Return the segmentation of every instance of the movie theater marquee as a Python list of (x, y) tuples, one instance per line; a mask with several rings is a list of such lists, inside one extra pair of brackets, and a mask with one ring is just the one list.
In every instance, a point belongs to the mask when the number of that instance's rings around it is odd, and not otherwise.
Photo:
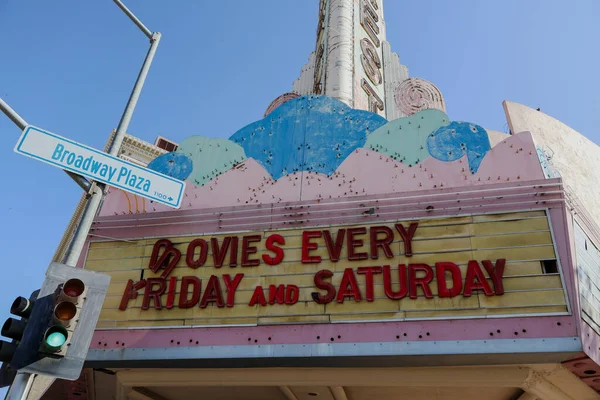
[(544, 271), (544, 266), (557, 262), (549, 223), (544, 211), (528, 212), (335, 227), (146, 239), (131, 243), (106, 241), (91, 243), (85, 267), (112, 274), (111, 287), (102, 311), (100, 327), (162, 325), (167, 326), (318, 322), (421, 318), (512, 315), (523, 314), (564, 313), (568, 311), (561, 277), (558, 270)]

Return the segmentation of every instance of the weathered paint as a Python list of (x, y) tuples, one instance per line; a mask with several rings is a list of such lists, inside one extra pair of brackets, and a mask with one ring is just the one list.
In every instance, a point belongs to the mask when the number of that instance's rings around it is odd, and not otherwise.
[(546, 151), (545, 151), (540, 147), (536, 145), (536, 149), (540, 163), (546, 177), (547, 178), (553, 178), (560, 177), (560, 175), (553, 167), (549, 161), (551, 159), (551, 155), (548, 155)]
[(329, 19), (326, 23), (330, 26), (325, 31), (327, 35), (327, 44), (325, 51), (327, 54), (327, 59), (325, 67), (326, 71), (326, 76), (323, 94), (338, 99), (348, 105), (353, 107), (353, 90), (352, 86), (354, 65), (353, 64), (353, 45), (354, 41), (353, 22), (353, 0), (327, 0), (329, 3)]
[(295, 93), (284, 93), (272, 101), (267, 108), (263, 116), (264, 118), (268, 115), (274, 110), (280, 106), (284, 103), (294, 98), (300, 97), (299, 96), (299, 95)]
[(245, 154), (259, 162), (270, 174), (275, 179), (298, 171), (308, 171), (331, 175), (348, 155), (354, 150), (364, 145), (367, 135), (385, 123), (385, 119), (375, 114), (360, 110), (354, 110), (334, 98), (323, 96), (303, 96), (287, 101), (266, 117), (241, 129), (229, 138), (244, 148)]
[(591, 238), (590, 239), (579, 224), (575, 222), (574, 229), (575, 246), (577, 265), (577, 276), (579, 292), (579, 299), (581, 306), (582, 313), (581, 318), (593, 328), (596, 334), (600, 334), (600, 250)]
[[(470, 187), (502, 182), (524, 182), (544, 178), (530, 133), (524, 132), (510, 136), (488, 152), (476, 173), (472, 174), (469, 170), (466, 157), (452, 162), (443, 162), (430, 157), (411, 167), (372, 150), (356, 149), (338, 168), (332, 176), (315, 173), (295, 173), (273, 180), (267, 171), (252, 158), (229, 170), (202, 187), (187, 185), (182, 209), (199, 209), (207, 207), (234, 206), (249, 204), (265, 204), (304, 200), (324, 200), (369, 195), (396, 193), (429, 189), (457, 187)], [(148, 202), (141, 198), (127, 197), (112, 187), (100, 215), (155, 212), (166, 211), (165, 207)]]
[[(131, 266), (131, 262), (139, 263), (140, 270), (144, 268), (144, 258), (134, 257), (133, 253), (126, 257), (119, 257), (116, 251), (134, 251), (146, 242), (135, 239), (159, 234), (164, 237), (199, 233), (271, 229), (277, 229), (298, 226), (294, 222), (309, 226), (320, 225), (338, 225), (346, 223), (361, 223), (409, 218), (423, 218), (455, 214), (464, 215), (485, 211), (524, 209), (539, 207), (549, 207), (556, 233), (556, 246), (563, 266), (570, 265), (564, 253), (566, 236), (562, 234), (563, 226), (560, 217), (555, 214), (563, 208), (558, 182), (532, 181), (534, 182), (487, 185), (480, 190), (459, 189), (438, 190), (397, 196), (380, 195), (351, 202), (342, 201), (316, 202), (286, 205), (275, 208), (249, 207), (222, 208), (199, 214), (194, 211), (170, 213), (154, 216), (103, 217), (93, 231), (101, 237), (111, 237), (137, 241), (137, 243), (120, 242), (115, 251), (108, 251), (109, 259), (114, 255), (123, 261), (118, 263), (102, 261), (98, 251), (105, 251), (112, 245), (106, 242), (94, 247), (94, 252), (88, 254), (88, 268), (109, 268), (114, 273)], [(484, 215), (476, 217), (478, 223), (469, 229), (472, 245), (488, 253), (494, 242), (511, 240), (510, 231), (503, 228), (505, 222), (512, 230), (518, 225), (536, 232), (534, 236), (542, 234), (533, 219), (525, 220), (525, 213), (512, 214)], [(523, 261), (537, 250), (533, 243), (524, 239), (517, 239), (517, 246), (528, 242), (527, 247), (511, 249), (517, 252), (510, 257)], [(530, 298), (541, 300), (545, 306), (555, 304), (539, 294)], [(565, 267), (565, 282), (568, 288), (570, 284), (570, 267)], [(460, 226), (465, 217), (452, 220), (454, 229)], [(115, 283), (136, 277), (114, 276)], [(427, 226), (435, 226), (435, 219), (426, 219)], [(445, 235), (450, 246), (454, 236)], [(449, 253), (441, 252), (436, 256), (445, 258)], [(478, 235), (484, 235), (480, 239), (491, 243), (479, 243)], [(277, 267), (267, 273), (277, 275)], [(435, 241), (427, 240), (427, 246), (434, 245)], [(497, 239), (490, 239), (495, 234), (501, 234)], [(292, 270), (286, 270), (286, 275), (293, 274)], [(245, 273), (251, 274), (251, 270), (243, 269)], [(529, 270), (523, 265), (522, 273)], [(374, 208), (374, 212), (367, 212), (370, 208)], [(286, 230), (286, 235), (294, 232)], [(517, 271), (509, 275), (518, 275)]]
[(300, 75), (293, 83), (292, 90), (295, 93), (301, 95), (308, 95), (313, 94), (314, 88), (314, 83), (315, 65), (316, 55), (313, 51), (309, 56), (308, 62), (302, 67)]
[[(142, 301), (144, 290), (140, 290), (136, 299), (122, 302), (130, 280), (138, 281), (143, 272), (144, 279), (160, 277), (164, 270), (153, 272), (149, 268), (156, 239), (138, 240), (136, 244), (125, 245), (121, 242), (92, 243), (87, 258), (86, 269), (101, 271), (113, 276), (100, 318), (100, 326), (115, 322), (141, 326), (152, 325), (154, 321), (163, 321), (162, 326), (180, 326), (182, 318), (185, 325), (222, 325), (248, 323), (264, 324), (276, 317), (281, 322), (308, 322), (436, 318), (455, 318), (459, 317), (567, 313), (567, 306), (561, 278), (558, 273), (542, 274), (540, 260), (556, 259), (547, 218), (543, 210), (503, 214), (477, 215), (471, 217), (435, 219), (345, 226), (339, 261), (333, 259), (322, 236), (310, 240), (317, 248), (310, 253), (321, 260), (313, 263), (299, 262), (305, 258), (303, 233), (317, 228), (293, 230), (259, 230), (257, 238), (278, 234), (286, 241), (278, 246), (284, 253), (283, 261), (275, 266), (260, 262), (261, 254), (271, 254), (263, 239), (253, 242), (256, 253), (252, 257), (261, 264), (239, 268), (244, 261), (241, 235), (235, 255), (225, 254), (223, 267), (209, 256), (200, 268), (191, 266), (189, 257), (182, 256), (168, 276), (176, 278), (174, 300), (179, 302), (182, 276), (197, 277), (201, 283), (195, 290), (205, 296), (209, 278), (222, 283), (224, 275), (242, 274), (227, 308), (198, 308), (198, 297), (192, 307), (175, 307), (165, 311), (155, 302), (145, 309)], [(324, 269), (332, 271), (331, 283), (341, 292), (345, 287), (342, 276), (347, 277), (348, 268), (355, 271), (360, 267), (390, 265), (394, 294), (409, 286), (398, 283), (399, 265), (422, 264), (431, 272), (441, 262), (453, 263), (459, 275), (448, 278), (447, 287), (459, 291), (445, 297), (436, 278), (423, 287), (415, 286), (415, 296), (406, 294), (400, 299), (393, 299), (384, 291), (385, 279), (381, 272), (373, 275), (372, 297), (369, 301), (369, 285), (361, 274), (351, 273), (357, 281), (357, 297), (318, 305), (311, 294), (322, 291), (314, 286), (315, 273)], [(386, 257), (382, 251), (372, 250), (368, 232), (374, 228), (388, 227), (391, 233), (397, 223), (407, 226), (412, 223), (416, 228), (409, 250), (398, 233), (390, 247), (393, 257)], [(498, 284), (488, 272), (480, 272), (488, 279), (489, 291), (466, 293), (471, 281), (465, 277), (472, 268), (472, 259), (481, 264), (485, 259), (497, 266), (500, 259), (507, 260)], [(263, 286), (268, 297), (271, 285), (295, 285), (300, 294), (297, 301), (265, 306), (250, 305), (256, 286)], [(184, 255), (191, 250), (188, 245), (193, 239), (203, 238), (207, 242), (216, 241), (220, 247), (231, 234), (210, 234), (191, 237), (171, 237), (172, 248)], [(356, 249), (369, 255), (370, 259), (360, 260), (350, 252), (350, 231), (364, 228), (366, 233), (357, 235), (362, 242)], [(331, 228), (327, 230), (337, 239), (342, 231)], [(162, 297), (163, 309), (167, 297), (166, 292)], [(116, 259), (124, 260), (119, 263), (111, 263)]]
[(442, 111), (433, 109), (422, 111), (409, 117), (397, 119), (386, 124), (379, 128), (368, 136), (365, 148), (374, 150), (402, 163), (407, 166), (414, 166), (429, 157), (429, 151), (427, 147), (427, 140), (430, 134), (439, 128), (450, 124), (450, 118)]
[[(387, 195), (371, 196), (352, 203), (336, 201), (305, 203), (303, 208), (290, 204), (276, 209), (253, 206), (214, 209), (209, 214), (195, 211), (164, 212), (154, 218), (150, 215), (103, 217), (93, 231), (99, 235), (126, 239), (154, 236), (158, 231), (162, 235), (197, 235), (201, 232), (217, 232), (223, 229), (237, 231), (264, 227), (279, 228), (286, 227), (286, 223), (309, 218), (312, 224), (337, 225), (353, 221), (357, 223), (385, 218), (394, 219), (409, 215), (414, 218), (449, 215), (455, 213), (464, 215), (484, 209), (489, 212), (513, 210), (517, 207), (529, 209), (541, 206), (550, 208), (554, 228), (556, 248), (561, 261), (566, 287), (572, 286), (572, 270), (565, 254), (567, 245), (564, 225), (561, 216), (562, 205), (559, 181), (505, 182), (493, 185), (487, 184), (476, 192), (469, 189), (436, 189), (402, 196), (404, 200)], [(179, 331), (183, 338), (193, 337), (203, 345), (243, 345), (249, 336), (263, 343), (316, 343), (331, 336), (337, 341), (350, 342), (382, 341), (388, 336), (394, 338), (405, 333), (415, 340), (429, 332), (431, 340), (454, 340), (514, 338), (516, 331), (519, 337), (535, 338), (554, 337), (567, 337), (575, 335), (576, 329), (570, 316), (517, 318), (464, 320), (414, 321), (362, 324), (353, 323), (341, 325), (297, 325), (271, 326), (284, 318), (295, 317), (298, 324), (303, 322), (302, 315), (288, 316), (263, 315), (264, 320), (269, 326), (230, 328), (194, 328)], [(117, 328), (123, 325), (113, 322), (118, 330), (97, 332), (94, 344), (96, 348), (166, 347), (177, 346), (178, 331), (167, 330), (142, 330), (122, 331)], [(504, 214), (480, 216), (494, 225), (493, 232), (506, 234), (496, 226), (503, 218), (512, 224), (522, 222), (531, 229), (533, 222), (517, 221), (527, 213), (516, 215)], [(88, 262), (103, 266), (124, 266), (137, 258), (123, 258), (119, 264), (94, 260), (103, 246), (110, 246), (109, 242), (97, 243), (98, 249), (88, 255)], [(113, 270), (115, 282), (136, 278), (140, 273), (129, 276), (130, 272)], [(539, 297), (544, 306), (530, 312), (552, 312), (548, 302)], [(124, 252), (126, 247), (136, 248), (140, 243), (121, 242), (119, 246)], [(157, 318), (151, 325), (164, 325), (166, 321)], [(339, 210), (342, 216), (334, 218), (332, 207)], [(377, 207), (376, 213), (363, 213), (371, 207)], [(424, 209), (424, 204), (435, 204), (433, 209)], [(211, 215), (218, 216), (219, 221), (211, 222)], [(489, 197), (489, 204), (481, 200)], [(139, 268), (144, 268), (142, 257)], [(239, 318), (240, 323), (250, 323)], [(199, 318), (194, 323), (201, 323)]]
[[(191, 136), (182, 141), (177, 150), (177, 152), (189, 157), (193, 163), (193, 170), (187, 179), (197, 186), (201, 186), (244, 161), (246, 158), (244, 151), (240, 146), (226, 139), (214, 139), (201, 136)], [(160, 164), (155, 166), (159, 172), (163, 171), (159, 168), (168, 168), (168, 165)]]
[[(385, 91), (383, 63), (383, 53), (382, 44), (385, 40), (385, 27), (383, 19), (383, 5), (381, 0), (372, 1), (368, 0), (360, 0), (354, 1), (353, 10), (354, 14), (352, 19), (347, 22), (353, 30), (354, 39), (351, 44), (351, 54), (354, 73), (352, 77), (353, 97), (353, 108), (375, 111), (369, 106), (371, 94), (368, 93), (364, 86), (367, 85), (382, 102), (382, 110), (377, 109), (377, 113), (386, 117)], [(363, 24), (369, 26), (367, 20), (371, 20), (373, 25), (377, 27), (378, 32), (374, 32), (377, 39), (375, 42), (367, 32)], [(371, 67), (377, 76), (381, 76), (381, 82), (374, 81), (368, 77), (369, 75), (365, 69), (366, 64), (371, 64)], [(365, 51), (365, 45), (370, 47), (370, 49), (373, 53), (371, 57)], [(377, 19), (371, 19), (371, 15), (377, 16)]]
[(394, 89), (393, 96), (394, 100), (393, 104), (393, 108), (399, 111), (399, 114), (403, 116), (409, 116), (426, 109), (438, 109), (446, 112), (444, 99), (439, 89), (432, 83), (423, 79), (417, 78), (408, 78), (397, 85)]
[(121, 329), (96, 331), (90, 349), (175, 347), (188, 344), (191, 337), (203, 346), (234, 345), (245, 346), (251, 345), (311, 343), (330, 343), (333, 336), (335, 342), (348, 343), (386, 342), (400, 339), (413, 342), (419, 341), (452, 340), (489, 340), (491, 348), (494, 339), (499, 339), (569, 337), (577, 335), (575, 327), (571, 323), (571, 317), (566, 316), (532, 318), (476, 319), (437, 321), (411, 321), (359, 324), (328, 324), (239, 327), (216, 327), (212, 328), (192, 327), (185, 329), (141, 329), (127, 330)]
[(180, 180), (186, 180), (193, 170), (193, 162), (191, 158), (184, 154), (175, 152), (170, 152), (156, 158), (149, 163), (147, 167), (151, 169)]
[(464, 122), (453, 122), (446, 126), (443, 126), (428, 136), (427, 141), (427, 147), (430, 153), (433, 157), (443, 161), (455, 161), (466, 155), (468, 160), (469, 168), (472, 173), (476, 173), (486, 153), (490, 150), (489, 139), (485, 129), (475, 124)]
[[(308, 222), (320, 225), (348, 224), (375, 221), (412, 218), (416, 219), (437, 216), (460, 215), (485, 211), (490, 212), (511, 211), (516, 204), (521, 208), (556, 207), (564, 201), (561, 184), (555, 181), (504, 182), (477, 187), (443, 188), (406, 192), (371, 195), (352, 198), (286, 202), (267, 206), (254, 202), (233, 207), (229, 206), (215, 207), (203, 213), (193, 208), (181, 210), (176, 216), (165, 210), (154, 213), (142, 213), (138, 215), (114, 215), (102, 217), (102, 222), (94, 226), (94, 233), (118, 239), (155, 236), (151, 232), (138, 232), (137, 230), (147, 226), (155, 232), (160, 226), (160, 233), (167, 235), (191, 235), (199, 233), (256, 229), (275, 229), (308, 226)], [(378, 207), (382, 210), (378, 213), (369, 209)]]
[(399, 55), (392, 52), (390, 43), (386, 41), (382, 41), (382, 49), (384, 81), (386, 118), (391, 121), (405, 116), (395, 104), (395, 92), (397, 87), (408, 78), (409, 74), (408, 69), (406, 65), (401, 64)]
[(560, 121), (540, 111), (514, 102), (504, 101), (504, 107), (511, 132), (519, 132), (525, 130), (532, 132), (536, 145), (544, 151), (546, 160), (553, 170), (558, 172), (571, 192), (582, 204), (596, 222), (600, 225), (600, 200), (598, 184), (598, 171), (600, 171), (600, 147), (586, 137)]

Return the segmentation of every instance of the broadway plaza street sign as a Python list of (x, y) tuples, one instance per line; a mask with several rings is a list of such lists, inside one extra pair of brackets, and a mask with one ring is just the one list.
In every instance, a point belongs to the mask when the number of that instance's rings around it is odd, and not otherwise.
[(33, 126), (26, 126), (14, 150), (16, 152), (55, 166), (109, 185), (175, 208), (180, 207), (186, 183), (149, 169), (143, 168), (108, 154)]

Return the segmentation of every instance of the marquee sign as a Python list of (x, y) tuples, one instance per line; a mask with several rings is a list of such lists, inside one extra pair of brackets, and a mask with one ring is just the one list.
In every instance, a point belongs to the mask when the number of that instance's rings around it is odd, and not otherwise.
[[(465, 277), (457, 264), (447, 261), (436, 262), (434, 267), (424, 263), (399, 264), (397, 268), (385, 263), (385, 259), (393, 259), (401, 254), (394, 254), (391, 244), (400, 239), (403, 243), (403, 252), (406, 258), (412, 258), (412, 239), (417, 232), (418, 222), (405, 227), (401, 224), (393, 224), (396, 232), (387, 226), (341, 228), (334, 232), (330, 229), (301, 231), (301, 264), (321, 264), (323, 256), (313, 255), (319, 249), (318, 238), (323, 238), (330, 262), (339, 262), (344, 249), (348, 261), (375, 260), (370, 262), (377, 265), (344, 268), (339, 287), (328, 281), (334, 274), (330, 269), (320, 269), (314, 276), (315, 292), (311, 292), (312, 300), (319, 304), (350, 301), (374, 302), (374, 275), (382, 275), (385, 296), (392, 300), (399, 300), (407, 296), (412, 299), (418, 298), (418, 288), (426, 298), (434, 298), (431, 285), (435, 285), (438, 297), (472, 296), (475, 291), (480, 291), (488, 296), (504, 294), (503, 279), (506, 259), (490, 260), (468, 260)], [(201, 278), (191, 275), (179, 278), (171, 275), (181, 258), (181, 252), (167, 239), (155, 241), (148, 268), (155, 273), (162, 269), (160, 277), (143, 279), (135, 283), (130, 279), (125, 289), (119, 309), (124, 310), (143, 288), (143, 297), (141, 309), (146, 310), (151, 306), (156, 309), (189, 308), (197, 306), (204, 309), (212, 303), (217, 307), (234, 307), (236, 291), (244, 277), (244, 273), (211, 275), (203, 291)], [(275, 268), (285, 260), (285, 238), (279, 234), (270, 234), (263, 243), (266, 250), (261, 256), (256, 248), (262, 241), (262, 236), (254, 235), (201, 238), (191, 240), (187, 245), (185, 263), (192, 270), (206, 265), (210, 251), (214, 268), (220, 269), (224, 266), (248, 268), (260, 266), (261, 262)], [(247, 306), (283, 304), (296, 304), (299, 300), (299, 286), (289, 283), (272, 284), (267, 288), (257, 284)], [(238, 247), (241, 242), (241, 258), (238, 263)], [(369, 238), (370, 245), (366, 249), (365, 238)], [(357, 278), (360, 274), (364, 276), (360, 283)], [(178, 297), (175, 289), (180, 282)], [(487, 271), (491, 286), (483, 270)], [(166, 294), (165, 305), (161, 297)], [(393, 285), (392, 280), (399, 282)]]
[(542, 210), (521, 213), (445, 218), (364, 225), (148, 239), (135, 242), (99, 242), (91, 244), (85, 267), (112, 274), (112, 282), (101, 316), (100, 327), (208, 325), (386, 320), (556, 313), (568, 311), (561, 277), (557, 269), (545, 269), (545, 265), (556, 265), (556, 255), (547, 218)]

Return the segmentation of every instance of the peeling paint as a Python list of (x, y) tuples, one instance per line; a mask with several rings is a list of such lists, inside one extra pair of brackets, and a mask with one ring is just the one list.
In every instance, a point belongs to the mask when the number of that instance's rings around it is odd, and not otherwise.
[(360, 110), (354, 110), (334, 98), (323, 96), (304, 96), (287, 101), (265, 118), (243, 128), (229, 138), (244, 148), (246, 155), (255, 159), (276, 179), (295, 172), (304, 171), (316, 172), (331, 175), (351, 152), (364, 145), (367, 135), (386, 123), (385, 119), (375, 114)]
[(443, 161), (452, 161), (457, 160), (466, 155), (468, 160), (470, 171), (476, 173), (485, 155), (491, 149), (489, 140), (486, 130), (478, 125), (466, 122), (452, 122), (448, 126), (444, 126), (429, 135), (427, 141), (427, 145), (429, 152), (433, 157)]
[(429, 156), (429, 152), (427, 148), (427, 139), (430, 134), (439, 128), (450, 123), (449, 117), (444, 112), (433, 109), (422, 111), (409, 117), (402, 118), (392, 121), (381, 127), (368, 136), (365, 147), (386, 155), (395, 160), (401, 161), (403, 164), (411, 166), (416, 164), (422, 161)]

